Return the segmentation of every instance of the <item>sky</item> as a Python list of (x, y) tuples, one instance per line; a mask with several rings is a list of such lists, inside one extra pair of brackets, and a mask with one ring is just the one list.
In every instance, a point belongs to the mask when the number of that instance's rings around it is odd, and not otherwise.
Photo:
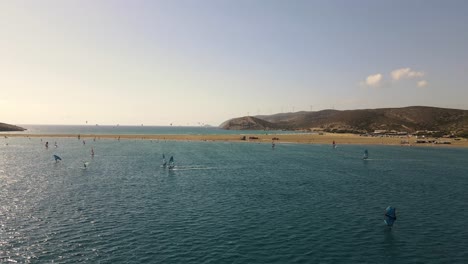
[(344, 110), (421, 105), (450, 108), (468, 109), (468, 1), (462, 0), (435, 1), (327, 0), (212, 0), (131, 0), (68, 0), (14, 1), (0, 0), (0, 122), (15, 124), (44, 124), (157, 125), (217, 125), (231, 118), (250, 115), (329, 109)]

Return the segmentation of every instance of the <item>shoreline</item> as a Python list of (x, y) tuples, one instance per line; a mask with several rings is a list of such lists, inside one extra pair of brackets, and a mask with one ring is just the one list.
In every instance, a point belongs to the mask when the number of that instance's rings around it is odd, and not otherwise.
[[(433, 146), (456, 147), (468, 147), (468, 139), (462, 139), (458, 140), (446, 138), (438, 139), (442, 142), (450, 142), (450, 144), (420, 143), (416, 143), (416, 140), (421, 140), (414, 137), (409, 138), (391, 137), (368, 137), (352, 134), (339, 134), (327, 133), (322, 135), (316, 134), (259, 134), (245, 135), (246, 139), (242, 140), (243, 135), (239, 134), (211, 134), (207, 135), (173, 134), (80, 134), (80, 139), (118, 139), (163, 140), (186, 141), (210, 141), (233, 142), (266, 143), (277, 143), (320, 144), (331, 144), (334, 140), (337, 145), (379, 145), (402, 146)], [(1, 133), (1, 137), (45, 138), (77, 138), (79, 134), (29, 134), (7, 133)], [(424, 140), (437, 140), (433, 138), (427, 138)], [(402, 141), (406, 141), (410, 144), (402, 144)], [(273, 140), (273, 138), (278, 138), (278, 140)]]

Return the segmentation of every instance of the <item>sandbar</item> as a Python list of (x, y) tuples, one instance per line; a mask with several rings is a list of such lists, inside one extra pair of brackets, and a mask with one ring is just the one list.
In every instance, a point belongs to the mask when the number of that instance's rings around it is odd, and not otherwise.
[[(428, 143), (416, 143), (422, 140), (415, 137), (408, 137), (404, 136), (400, 137), (380, 136), (362, 136), (354, 134), (348, 134), (326, 133), (321, 134), (311, 133), (271, 134), (267, 134), (220, 134), (186, 135), (182, 134), (178, 135), (172, 134), (115, 134), (80, 134), (80, 139), (116, 139), (127, 140), (131, 139), (150, 140), (198, 141), (213, 141), (236, 142), (265, 143), (270, 143), (275, 142), (276, 144), (287, 143), (312, 144), (331, 144), (334, 140), (337, 145), (344, 144), (369, 145), (392, 145), (415, 146), (443, 146), (468, 147), (468, 140), (464, 138), (438, 138), (440, 139), (428, 138), (423, 139)], [(2, 133), (1, 136), (12, 137), (49, 138), (77, 138), (79, 134), (38, 134), (16, 133)], [(241, 139), (245, 136), (245, 140)]]

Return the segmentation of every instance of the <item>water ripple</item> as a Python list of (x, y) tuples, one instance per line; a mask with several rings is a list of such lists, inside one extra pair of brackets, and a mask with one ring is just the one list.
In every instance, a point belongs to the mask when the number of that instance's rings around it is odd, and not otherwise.
[[(74, 139), (60, 139), (61, 163), (56, 164), (51, 157), (53, 151), (44, 149), (37, 141), (12, 138), (12, 145), (0, 148), (0, 262), (37, 263), (152, 263), (432, 263), (464, 263), (468, 258), (465, 241), (468, 235), (465, 227), (468, 179), (466, 172), (467, 150), (384, 147), (367, 147), (375, 159), (364, 163), (360, 158), (360, 146), (343, 146), (338, 153), (327, 146), (290, 145), (278, 148), (273, 152), (267, 144), (233, 144), (198, 142), (161, 142), (155, 145), (145, 141), (98, 141), (91, 143), (99, 156), (89, 159), (89, 149)], [(383, 225), (383, 210), (388, 205), (397, 206), (398, 220), (391, 230)], [(159, 166), (161, 153), (175, 156), (180, 170), (169, 171)], [(83, 169), (82, 160), (88, 160), (89, 168)], [(438, 162), (443, 156), (445, 163)]]

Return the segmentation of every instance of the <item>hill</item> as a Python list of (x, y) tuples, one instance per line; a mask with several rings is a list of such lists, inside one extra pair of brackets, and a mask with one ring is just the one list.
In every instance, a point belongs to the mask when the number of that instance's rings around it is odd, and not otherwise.
[[(330, 132), (368, 133), (376, 130), (399, 131), (412, 133), (420, 130), (437, 131), (458, 133), (468, 133), (468, 110), (464, 110), (419, 106), (410, 106), (412, 107), (394, 108), (368, 109), (354, 110), (326, 110), (311, 112), (282, 113), (273, 115), (263, 115), (252, 117), (243, 117), (231, 119), (220, 125), (225, 129), (260, 129), (271, 130), (275, 129), (298, 130), (322, 130)], [(248, 128), (233, 125), (233, 124), (249, 123)]]
[(22, 131), (27, 130), (23, 128), (18, 126), (6, 124), (4, 123), (0, 123), (0, 131)]
[(254, 117), (246, 116), (248, 117), (237, 118), (231, 119), (221, 124), (220, 127), (221, 127), (228, 130), (266, 130), (275, 129), (273, 130), (281, 129), (281, 127), (266, 120)]

